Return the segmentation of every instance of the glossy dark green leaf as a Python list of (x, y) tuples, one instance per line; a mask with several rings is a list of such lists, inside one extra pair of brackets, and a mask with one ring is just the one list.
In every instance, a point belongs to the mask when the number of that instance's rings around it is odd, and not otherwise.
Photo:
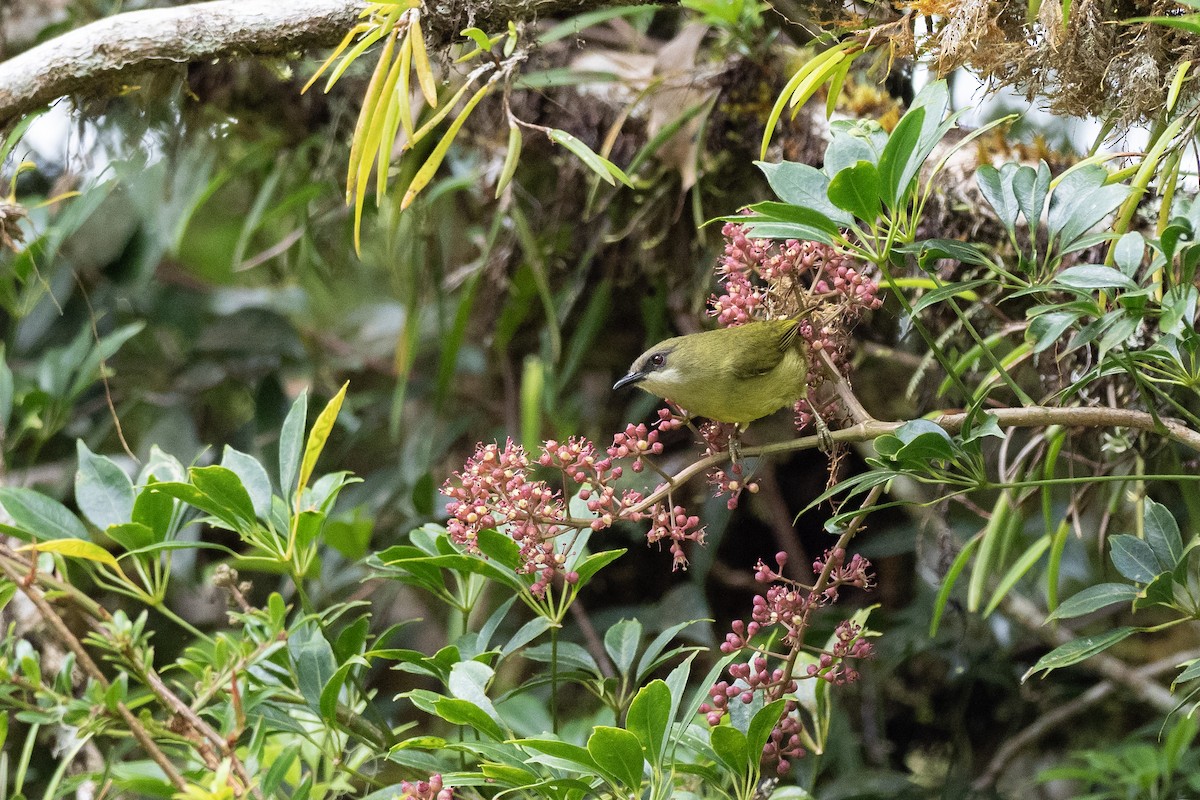
[(1044, 656), (1022, 676), (1022, 682), (1040, 671), (1047, 675), (1050, 671), (1078, 663), (1109, 648), (1135, 633), (1139, 629), (1131, 627), (1120, 627), (1095, 636), (1086, 636), (1067, 642)]
[(669, 727), (672, 702), (670, 689), (663, 680), (654, 680), (642, 687), (631, 701), (626, 717), (625, 727), (636, 736), (651, 763), (657, 764), (663, 754), (666, 742), (666, 733)]
[(1129, 186), (1121, 184), (1106, 185), (1109, 176), (1105, 169), (1096, 165), (1087, 165), (1071, 172), (1061, 179), (1052, 196), (1048, 218), (1048, 226), (1052, 240), (1057, 240), (1060, 248), (1066, 249), (1078, 239), (1090, 231), (1123, 202), (1131, 190)]
[(1136, 284), (1119, 270), (1101, 265), (1092, 264), (1070, 267), (1057, 274), (1054, 279), (1054, 284), (1076, 289), (1091, 290), (1119, 288), (1124, 289), (1137, 289)]
[(1156, 557), (1149, 544), (1133, 535), (1126, 534), (1110, 537), (1112, 563), (1119, 573), (1126, 578), (1139, 583), (1146, 584), (1153, 580), (1162, 570)]
[(757, 753), (760, 758), (773, 730), (779, 722), (784, 710), (786, 702), (783, 698), (765, 705), (755, 713), (746, 733), (748, 753), (752, 760)]
[(294, 629), (287, 638), (288, 650), (301, 694), (312, 711), (320, 713), (322, 692), (337, 669), (332, 649), (319, 627), (314, 622), (307, 622)]
[(603, 551), (589, 555), (577, 564), (575, 570), (578, 576), (575, 586), (580, 589), (587, 584), (601, 569), (614, 561), (625, 553), (625, 549)]
[(710, 744), (720, 761), (731, 771), (737, 775), (743, 775), (751, 766), (749, 748), (746, 736), (739, 730), (729, 725), (720, 725), (710, 730)]
[(878, 161), (878, 172), (881, 182), (881, 196), (884, 203), (888, 208), (895, 209), (901, 204), (907, 193), (920, 165), (915, 165), (918, 169), (910, 169), (919, 143), (926, 114), (926, 108), (917, 106), (903, 116), (891, 133)]
[(1139, 594), (1137, 588), (1131, 585), (1122, 583), (1105, 583), (1089, 587), (1066, 600), (1048, 616), (1046, 620), (1068, 619), (1091, 613), (1099, 609), (1118, 603), (1131, 603)]
[(1044, 161), (1039, 161), (1037, 169), (1026, 165), (1020, 166), (1013, 177), (1012, 186), (1017, 203), (1031, 230), (1036, 231), (1040, 225), (1051, 178), (1050, 169)]
[(469, 701), (457, 698), (443, 698), (437, 700), (434, 704), (434, 713), (441, 718), (452, 724), (467, 726), (498, 741), (504, 741), (507, 737), (499, 724), (482, 709)]
[(630, 790), (636, 790), (641, 786), (644, 767), (644, 760), (642, 747), (635, 735), (629, 731), (607, 726), (596, 726), (587, 740), (587, 751), (599, 767), (614, 777), (620, 785)]
[(860, 161), (854, 165), (842, 170), (832, 177), (828, 190), (829, 199), (836, 206), (843, 209), (868, 224), (872, 224), (878, 219), (881, 209), (883, 185), (876, 165), (866, 161)]
[(223, 452), (221, 465), (237, 475), (243, 487), (250, 498), (254, 515), (261, 519), (267, 519), (270, 515), (272, 491), (269, 476), (261, 463), (251, 456), (226, 445)]
[(1081, 316), (1078, 312), (1066, 311), (1039, 314), (1031, 320), (1028, 329), (1028, 336), (1033, 342), (1033, 352), (1037, 353), (1045, 350), (1060, 341), (1067, 329), (1071, 327)]
[(279, 444), (280, 482), (283, 496), (290, 501), (297, 489), (297, 483), (304, 449), (307, 408), (307, 390), (301, 392), (292, 405), (281, 428)]
[(1178, 524), (1169, 510), (1163, 505), (1147, 497), (1143, 516), (1145, 540), (1157, 559), (1161, 571), (1172, 571), (1183, 557), (1183, 544)]
[(131, 551), (157, 544), (159, 540), (154, 531), (147, 526), (139, 523), (128, 522), (123, 524), (111, 525), (104, 532), (127, 551)]

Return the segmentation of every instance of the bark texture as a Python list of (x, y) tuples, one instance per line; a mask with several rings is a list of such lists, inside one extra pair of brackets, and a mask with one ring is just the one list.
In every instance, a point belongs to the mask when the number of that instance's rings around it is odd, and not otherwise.
[(326, 46), (336, 43), (355, 22), (365, 4), (360, 0), (220, 0), (171, 8), (126, 12), (73, 30), (0, 63), (0, 127), (56, 99), (128, 73), (170, 64), (179, 64), (226, 56), (252, 56), (277, 54), (311, 46)]

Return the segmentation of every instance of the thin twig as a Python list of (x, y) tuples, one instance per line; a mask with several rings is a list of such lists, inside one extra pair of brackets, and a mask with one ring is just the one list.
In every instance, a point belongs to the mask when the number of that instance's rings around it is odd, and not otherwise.
[[(39, 588), (25, 580), (25, 574), (11, 566), (6, 558), (0, 560), (0, 569), (8, 579), (15, 583), (35, 606), (62, 642), (74, 653), (79, 664), (89, 676), (106, 691), (110, 684), (102, 672), (79, 640), (70, 630), (46, 600)], [(186, 790), (186, 784), (182, 776), (154, 741), (138, 719), (122, 701), (115, 706), (131, 734), (177, 789), (181, 791)], [(9, 548), (0, 546), (4, 551)], [(22, 561), (13, 554), (17, 561)]]

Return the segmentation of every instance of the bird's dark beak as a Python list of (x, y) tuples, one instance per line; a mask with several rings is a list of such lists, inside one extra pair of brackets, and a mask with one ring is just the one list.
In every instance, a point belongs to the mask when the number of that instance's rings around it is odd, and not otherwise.
[(629, 385), (635, 384), (645, 378), (646, 376), (644, 372), (631, 372), (619, 380), (613, 385), (613, 392)]

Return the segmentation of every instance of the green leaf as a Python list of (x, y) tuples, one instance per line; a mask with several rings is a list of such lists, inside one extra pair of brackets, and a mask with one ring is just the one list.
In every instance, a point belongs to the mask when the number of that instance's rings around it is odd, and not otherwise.
[(585, 772), (598, 772), (599, 768), (589, 752), (584, 748), (574, 744), (552, 739), (537, 738), (517, 740), (517, 744), (524, 748), (534, 750), (577, 765)]
[(1066, 600), (1047, 617), (1047, 621), (1058, 619), (1067, 619), (1077, 617), (1117, 603), (1132, 602), (1139, 594), (1137, 588), (1128, 584), (1118, 583), (1105, 583), (1089, 587)]
[(237, 474), (223, 466), (213, 465), (206, 467), (194, 467), (189, 470), (189, 476), (194, 486), (210, 501), (209, 507), (203, 509), (213, 514), (237, 530), (244, 530), (253, 526), (255, 519), (255, 510), (250, 497)]
[(1149, 584), (1161, 571), (1158, 560), (1149, 544), (1133, 535), (1126, 534), (1110, 537), (1111, 557), (1114, 566), (1121, 575), (1138, 583)]
[(132, 551), (157, 544), (161, 541), (150, 527), (140, 523), (130, 522), (126, 523), (108, 526), (105, 531), (107, 535), (122, 546), (126, 551)]
[(755, 714), (746, 733), (748, 753), (752, 760), (757, 753), (760, 758), (773, 730), (779, 722), (784, 710), (786, 700), (780, 699), (767, 704)]
[(755, 164), (767, 178), (769, 184), (779, 199), (789, 204), (809, 209), (831, 220), (839, 225), (848, 225), (852, 220), (851, 216), (831, 203), (828, 196), (829, 177), (819, 170), (807, 164), (787, 161), (776, 164), (756, 160)]
[(1123, 273), (1132, 279), (1141, 265), (1145, 251), (1145, 240), (1141, 233), (1134, 231), (1130, 231), (1119, 238), (1114, 247), (1114, 261)]
[(930, 638), (936, 637), (942, 616), (949, 600), (950, 595), (962, 572), (970, 561), (973, 552), (983, 539), (982, 534), (973, 537), (965, 544), (948, 569), (936, 596), (929, 632)]
[(75, 477), (75, 489), (76, 503), (85, 517), (100, 529), (130, 521), (134, 502), (134, 490), (131, 480), (119, 466), (106, 457), (94, 454), (82, 440), (77, 440), (78, 468)]
[(1090, 164), (1074, 170), (1062, 177), (1054, 191), (1047, 220), (1052, 242), (1057, 239), (1060, 248), (1065, 249), (1096, 226), (1122, 203), (1131, 191), (1131, 187), (1122, 184), (1104, 185), (1109, 177), (1108, 172), (1098, 165)]
[(1167, 290), (1163, 297), (1161, 315), (1159, 319), (1159, 328), (1165, 334), (1180, 336), (1192, 330), (1194, 326), (1197, 307), (1200, 303), (1200, 293), (1194, 285), (1174, 286)]
[(832, 177), (828, 190), (828, 197), (834, 205), (849, 212), (859, 219), (869, 224), (873, 223), (879, 218), (883, 187), (878, 168), (868, 161), (859, 161), (854, 166), (841, 170)]
[(1013, 185), (1013, 181), (1019, 167), (1015, 162), (1007, 162), (999, 170), (989, 164), (981, 165), (976, 172), (976, 181), (982, 194), (995, 211), (998, 218), (1010, 235), (1015, 235), (1015, 224), (1020, 211)]
[(1044, 656), (1022, 676), (1022, 682), (1038, 672), (1048, 673), (1053, 670), (1076, 664), (1113, 646), (1139, 630), (1133, 627), (1119, 627), (1099, 635), (1084, 637), (1067, 642)]
[(226, 445), (224, 449), (221, 464), (237, 475), (251, 500), (254, 515), (260, 519), (267, 519), (270, 515), (272, 493), (269, 476), (261, 463), (251, 456)]
[(298, 490), (297, 480), (302, 452), (306, 424), (307, 402), (307, 390), (304, 390), (294, 401), (282, 426), (279, 443), (280, 485), (285, 498), (291, 498)]
[(501, 655), (505, 656), (516, 652), (547, 631), (552, 627), (551, 621), (545, 617), (537, 616), (527, 622), (506, 642), (501, 650)]
[(968, 264), (990, 267), (992, 263), (985, 253), (975, 244), (952, 239), (934, 238), (896, 246), (892, 248), (898, 252), (915, 254), (923, 268), (929, 269), (928, 265), (931, 261), (945, 258), (952, 259)]
[(37, 540), (69, 538), (88, 539), (87, 528), (62, 504), (33, 490), (24, 488), (0, 487), (0, 504), (12, 519), (15, 527)]
[(611, 185), (615, 185), (616, 180), (633, 189), (633, 184), (625, 173), (613, 163), (597, 154), (589, 147), (571, 134), (558, 129), (553, 129), (547, 133), (551, 140), (566, 147), (570, 151), (603, 180)]
[(672, 704), (671, 691), (663, 680), (654, 680), (641, 688), (631, 701), (626, 717), (626, 728), (635, 735), (645, 751), (648, 760), (653, 764), (658, 764), (664, 751)]
[(609, 628), (604, 637), (605, 649), (612, 659), (617, 670), (620, 675), (627, 675), (634, 662), (641, 639), (643, 631), (641, 624), (635, 619), (623, 619)]
[(1080, 312), (1064, 312), (1043, 313), (1036, 316), (1031, 320), (1027, 332), (1027, 337), (1033, 341), (1033, 353), (1039, 353), (1059, 342), (1065, 331), (1075, 323), (1081, 316)]
[(33, 551), (50, 553), (102, 563), (120, 572), (120, 568), (114, 556), (102, 547), (89, 541), (76, 538), (66, 538), (53, 540), (40, 541), (18, 547), (17, 551)]
[(1054, 278), (1054, 284), (1070, 288), (1086, 290), (1108, 289), (1112, 288), (1133, 289), (1137, 288), (1136, 284), (1128, 277), (1112, 267), (1091, 264), (1070, 267), (1057, 274)]
[(498, 741), (502, 741), (508, 738), (498, 723), (482, 709), (469, 701), (458, 698), (447, 698), (443, 697), (434, 702), (434, 712), (441, 718), (452, 724), (465, 725)]
[(894, 210), (899, 207), (907, 193), (918, 170), (909, 169), (921, 135), (927, 109), (917, 106), (903, 116), (890, 135), (878, 162), (878, 175), (881, 181), (881, 195), (885, 206)]
[(486, 693), (487, 686), (494, 674), (494, 670), (489, 666), (478, 661), (460, 661), (452, 665), (447, 683), (447, 687), (453, 697), (470, 702), (485, 712), (493, 719), (498, 719), (499, 715)]
[(331, 646), (318, 626), (310, 621), (302, 624), (288, 635), (287, 645), (298, 687), (302, 696), (311, 710), (320, 714), (322, 692), (333, 676), (337, 668)]
[(736, 775), (743, 775), (751, 765), (748, 743), (745, 734), (730, 725), (720, 725), (710, 730), (710, 743), (719, 760), (732, 772)]
[(476, 27), (468, 27), (460, 32), (460, 35), (470, 38), (477, 46), (481, 51), (490, 52), (492, 46), (492, 42), (486, 33), (482, 30)]
[(1051, 545), (1053, 538), (1051, 534), (1046, 534), (1037, 540), (1033, 545), (1029, 546), (1021, 556), (1006, 572), (999, 582), (990, 600), (983, 612), (983, 616), (989, 616), (998, 606), (1005, 596), (1013, 587), (1040, 558)]
[(1183, 555), (1183, 546), (1178, 524), (1167, 508), (1147, 497), (1143, 516), (1145, 540), (1155, 556), (1162, 571), (1172, 571), (1180, 561)]
[(1171, 689), (1174, 691), (1176, 686), (1183, 683), (1200, 678), (1200, 659), (1196, 659), (1186, 663), (1185, 667), (1172, 683)]
[(1036, 231), (1040, 224), (1051, 179), (1049, 168), (1044, 161), (1039, 161), (1038, 169), (1026, 165), (1020, 166), (1013, 177), (1012, 186), (1017, 203), (1031, 230)]
[(324, 720), (335, 720), (339, 696), (353, 668), (357, 666), (369, 667), (368, 661), (356, 655), (350, 657), (336, 669), (321, 691), (319, 697), (319, 712)]
[(644, 767), (642, 747), (635, 735), (627, 730), (606, 726), (597, 726), (589, 737), (587, 743), (587, 750), (597, 765), (615, 778), (617, 783), (630, 790), (636, 790), (641, 786)]
[(568, 670), (579, 669), (598, 676), (601, 672), (594, 659), (583, 646), (572, 642), (559, 641), (557, 645), (557, 653), (553, 652), (549, 643), (528, 648), (522, 653), (525, 658), (547, 664), (556, 659), (560, 667)]
[(2, 342), (0, 344), (0, 432), (7, 431), (11, 420), (14, 398), (14, 381), (13, 374), (4, 357), (5, 349)]

